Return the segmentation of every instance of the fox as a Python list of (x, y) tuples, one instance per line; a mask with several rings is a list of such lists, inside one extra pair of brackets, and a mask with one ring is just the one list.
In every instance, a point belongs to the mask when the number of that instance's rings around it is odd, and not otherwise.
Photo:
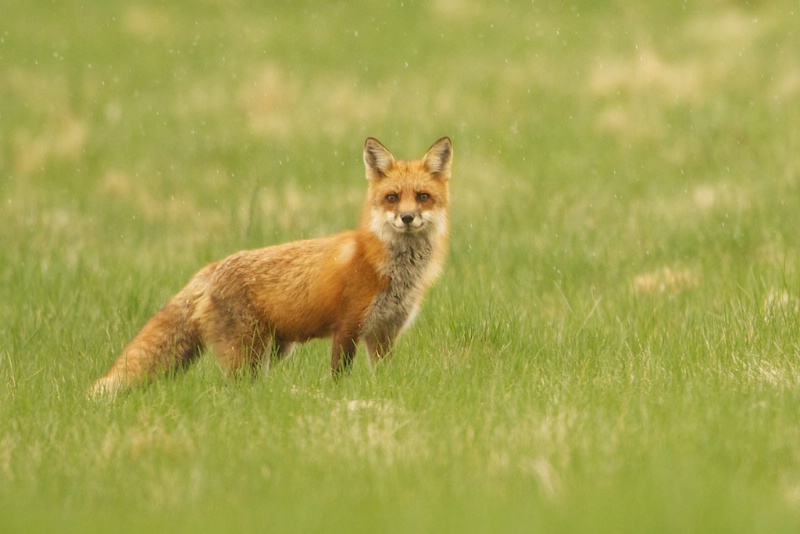
[(326, 237), (307, 239), (238, 252), (204, 267), (146, 323), (121, 352), (106, 373), (91, 385), (90, 397), (110, 397), (150, 381), (160, 375), (185, 369), (209, 348), (227, 377), (253, 372), (288, 357), (296, 344), (317, 338), (332, 338), (330, 369), (334, 381), (351, 368), (359, 343), (364, 342), (371, 367), (386, 357), (400, 335), (411, 325), (426, 293), (443, 271), (449, 235), (449, 184), (453, 154), (452, 141), (448, 136), (437, 140), (418, 161), (397, 160), (379, 140), (369, 136), (364, 143), (363, 156), (368, 186), (360, 222), (355, 229)]

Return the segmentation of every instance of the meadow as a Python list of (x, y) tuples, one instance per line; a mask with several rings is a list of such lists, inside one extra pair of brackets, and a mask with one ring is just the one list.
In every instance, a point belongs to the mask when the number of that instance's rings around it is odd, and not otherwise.
[[(800, 29), (800, 7), (780, 0), (546, 2), (453, 0), (332, 3), (236, 0), (6, 2), (0, 23), (0, 532), (265, 532), (797, 532), (800, 528)], [(360, 150), (367, 135), (379, 138), (398, 158), (417, 158), (442, 134), (454, 139), (451, 248), (446, 269), (389, 362), (370, 372), (361, 348), (351, 375), (335, 384), (328, 374), (329, 342), (313, 341), (255, 381), (226, 381), (210, 354), (183, 375), (163, 378), (108, 403), (88, 400), (85, 391), (147, 319), (203, 265), (241, 249), (337, 232), (357, 224), (366, 187)]]

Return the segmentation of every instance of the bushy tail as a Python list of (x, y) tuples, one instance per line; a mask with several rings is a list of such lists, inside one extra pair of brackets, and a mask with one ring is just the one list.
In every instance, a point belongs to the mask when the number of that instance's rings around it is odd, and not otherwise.
[(112, 398), (118, 393), (137, 383), (145, 382), (158, 374), (178, 369), (187, 366), (197, 355), (201, 347), (200, 335), (193, 316), (196, 302), (196, 284), (191, 284), (173, 298), (145, 324), (141, 330), (128, 344), (106, 374), (95, 382), (90, 390), (90, 395), (95, 398), (107, 397)]

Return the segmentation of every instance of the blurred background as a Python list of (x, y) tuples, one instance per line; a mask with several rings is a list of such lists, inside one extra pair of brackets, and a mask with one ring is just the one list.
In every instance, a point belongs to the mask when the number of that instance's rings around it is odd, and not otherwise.
[[(433, 469), (459, 491), (468, 471), (475, 503), (491, 502), (495, 519), (518, 517), (532, 501), (552, 504), (551, 525), (613, 525), (604, 509), (624, 496), (640, 501), (640, 526), (661, 519), (716, 517), (715, 527), (742, 526), (741, 513), (796, 518), (800, 492), (796, 424), (798, 365), (800, 182), (800, 9), (796, 1), (543, 1), (414, 0), (336, 2), (221, 0), (173, 1), (4, 0), (0, 17), (0, 377), (0, 497), (42, 495), (45, 503), (89, 509), (113, 499), (109, 518), (132, 499), (128, 485), (107, 498), (105, 478), (126, 476), (94, 461), (95, 444), (109, 438), (103, 417), (137, 420), (147, 437), (163, 398), (133, 400), (118, 412), (87, 411), (81, 392), (146, 319), (200, 267), (235, 251), (341, 231), (357, 224), (365, 191), (362, 148), (366, 136), (378, 137), (399, 159), (417, 158), (443, 134), (454, 139), (451, 251), (445, 273), (399, 351), (436, 357), (399, 359), (386, 383), (355, 380), (331, 396), (409, 395), (396, 405), (366, 404), (364, 422), (396, 415), (398, 428), (438, 450), (400, 474), (379, 455), (367, 477), (392, 476), (407, 518), (433, 502), (448, 510), (452, 493), (431, 486), (416, 500), (403, 492)], [(201, 454), (200, 437), (249, 427), (190, 412), (162, 434), (178, 440), (211, 481), (184, 505), (215, 501), (227, 473), (244, 472), (259, 452), (243, 451), (238, 470), (227, 467), (222, 436), (211, 461)], [(268, 392), (296, 402), (295, 380), (312, 392), (302, 400), (316, 410), (327, 345), (312, 345)], [(307, 458), (324, 476), (331, 457), (325, 436), (310, 435)], [(315, 496), (316, 479), (271, 466), (295, 485), (288, 497)], [(212, 366), (195, 387), (222, 395), (223, 412), (231, 412)], [(294, 458), (297, 442), (289, 431), (272, 449), (278, 458)], [(97, 468), (101, 478), (72, 495), (76, 473)], [(394, 492), (374, 496), (375, 517), (395, 508)], [(250, 477), (248, 483), (280, 500), (284, 487)], [(159, 456), (140, 481), (172, 475)], [(467, 528), (478, 527), (468, 505), (450, 514)], [(279, 421), (278, 430), (304, 424), (298, 418)], [(528, 449), (531, 434), (551, 448)], [(60, 453), (49, 448), (56, 438), (67, 445)], [(360, 475), (343, 479), (357, 487)]]

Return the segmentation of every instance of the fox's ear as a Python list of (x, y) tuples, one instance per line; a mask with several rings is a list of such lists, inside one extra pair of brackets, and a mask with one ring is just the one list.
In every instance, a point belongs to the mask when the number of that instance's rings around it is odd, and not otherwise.
[(423, 161), (428, 171), (444, 179), (449, 179), (453, 152), (452, 143), (449, 137), (443, 137), (434, 143), (424, 156)]
[(368, 179), (379, 179), (385, 177), (394, 165), (395, 160), (391, 153), (375, 138), (370, 137), (366, 139), (363, 156), (366, 169), (366, 174)]

